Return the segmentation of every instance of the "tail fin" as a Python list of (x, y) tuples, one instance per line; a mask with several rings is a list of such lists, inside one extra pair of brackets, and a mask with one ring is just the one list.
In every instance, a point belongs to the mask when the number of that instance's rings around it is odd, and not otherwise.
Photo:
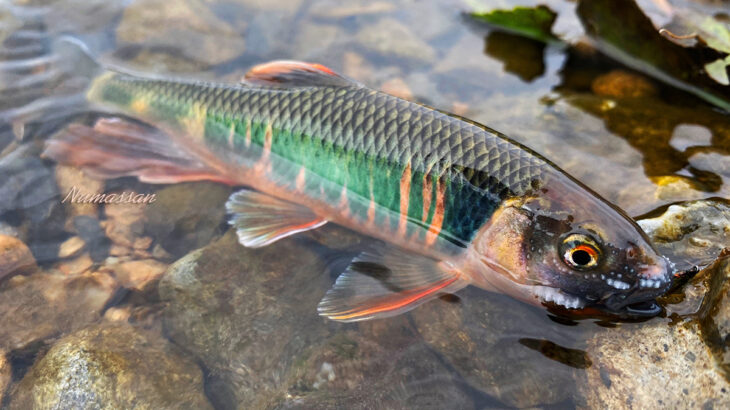
[(101, 67), (90, 55), (85, 45), (78, 40), (70, 37), (51, 38), (44, 30), (42, 25), (31, 20), (23, 22), (20, 28), (9, 34), (0, 44), (0, 125), (11, 125), (17, 138), (21, 139), (24, 125), (41, 119), (45, 120), (61, 117), (82, 111), (85, 107), (85, 92), (93, 78), (102, 71)]

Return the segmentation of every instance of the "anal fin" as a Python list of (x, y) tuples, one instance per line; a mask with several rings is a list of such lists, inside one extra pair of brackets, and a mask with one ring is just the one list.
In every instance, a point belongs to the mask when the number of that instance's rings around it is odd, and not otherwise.
[(114, 178), (124, 176), (137, 176), (141, 181), (151, 183), (171, 183), (206, 180), (235, 184), (235, 177), (230, 175), (222, 168), (216, 168), (202, 158), (174, 141), (163, 131), (119, 118), (104, 118), (98, 120), (93, 127), (75, 123), (71, 124), (47, 141), (43, 156), (64, 164), (76, 166), (84, 169), (91, 175), (101, 178)]
[(424, 256), (408, 253), (395, 249), (385, 249), (376, 251), (363, 253), (353, 260), (346, 270), (340, 276), (331, 290), (327, 293), (318, 306), (319, 314), (332, 320), (344, 322), (352, 322), (394, 316), (408, 311), (445, 293), (453, 293), (466, 286), (467, 282), (456, 272), (448, 271), (440, 262)]
[(312, 212), (309, 208), (254, 191), (245, 189), (240, 191), (233, 193), (226, 204), (227, 212), (233, 215), (229, 223), (236, 228), (240, 243), (245, 246), (255, 248), (265, 246), (285, 237), (301, 232), (317, 228), (323, 225), (326, 221)]

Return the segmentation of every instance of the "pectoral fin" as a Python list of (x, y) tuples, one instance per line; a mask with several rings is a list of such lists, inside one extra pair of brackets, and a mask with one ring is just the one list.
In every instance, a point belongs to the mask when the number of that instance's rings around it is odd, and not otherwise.
[(358, 256), (339, 277), (333, 287), (325, 296), (318, 306), (319, 314), (332, 320), (344, 322), (350, 322), (389, 317), (408, 311), (423, 303), (435, 298), (444, 293), (453, 293), (466, 286), (467, 282), (456, 273), (447, 271), (442, 263), (432, 259), (394, 249), (371, 252), (365, 252)]
[(285, 237), (301, 232), (317, 228), (323, 225), (326, 221), (312, 212), (309, 208), (254, 191), (245, 189), (231, 195), (226, 205), (227, 211), (233, 215), (229, 222), (236, 228), (240, 243), (245, 246), (255, 248), (265, 246)]

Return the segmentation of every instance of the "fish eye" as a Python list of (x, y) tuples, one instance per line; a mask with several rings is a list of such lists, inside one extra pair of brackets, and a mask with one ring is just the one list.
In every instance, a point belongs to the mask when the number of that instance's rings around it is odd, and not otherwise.
[(587, 235), (579, 234), (571, 234), (563, 240), (562, 247), (563, 261), (570, 267), (576, 269), (589, 269), (598, 265), (600, 255), (600, 251), (596, 241)]

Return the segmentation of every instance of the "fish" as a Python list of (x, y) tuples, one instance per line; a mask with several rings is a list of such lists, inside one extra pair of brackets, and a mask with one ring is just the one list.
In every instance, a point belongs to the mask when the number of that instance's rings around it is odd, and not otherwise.
[(72, 71), (68, 76), (88, 79), (79, 92), (79, 110), (94, 110), (105, 114), (93, 124), (72, 123), (47, 141), (43, 157), (82, 168), (100, 178), (134, 176), (149, 184), (207, 180), (243, 187), (229, 197), (225, 207), (242, 246), (256, 248), (333, 223), (379, 240), (352, 260), (320, 302), (317, 314), (335, 321), (350, 322), (394, 316), (470, 285), (492, 292), (504, 293), (532, 305), (574, 313), (598, 311), (620, 317), (652, 317), (662, 310), (654, 301), (671, 286), (670, 263), (656, 251), (645, 233), (629, 216), (540, 154), (493, 129), (460, 116), (372, 89), (321, 64), (296, 61), (275, 61), (253, 66), (240, 81), (224, 82), (173, 77), (134, 71), (123, 67), (99, 64), (78, 41), (68, 39), (55, 51)]

